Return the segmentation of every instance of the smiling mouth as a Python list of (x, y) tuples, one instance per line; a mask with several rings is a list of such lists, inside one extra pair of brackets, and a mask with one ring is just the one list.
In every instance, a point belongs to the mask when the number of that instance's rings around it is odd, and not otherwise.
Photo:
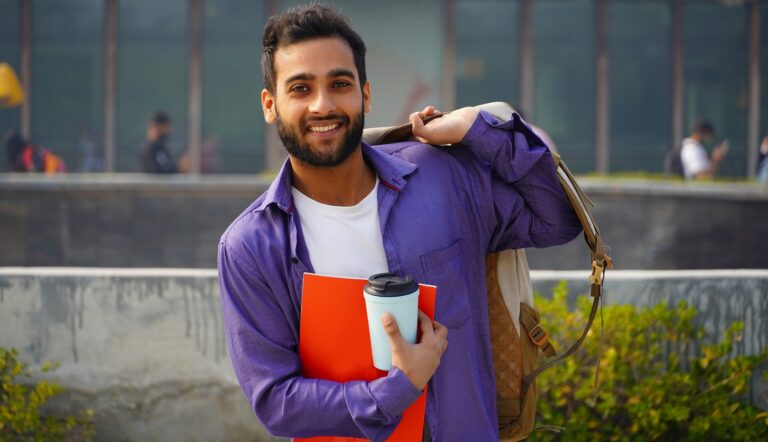
[(333, 131), (340, 127), (341, 124), (337, 122), (338, 123), (326, 124), (327, 125), (310, 126), (306, 129), (310, 132), (313, 133), (323, 134), (321, 133), (328, 133)]

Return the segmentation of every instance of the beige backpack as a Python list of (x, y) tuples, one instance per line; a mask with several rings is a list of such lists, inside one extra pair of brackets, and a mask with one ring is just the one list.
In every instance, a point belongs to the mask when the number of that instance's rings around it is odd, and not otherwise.
[[(583, 227), (585, 239), (590, 249), (592, 262), (592, 272), (589, 278), (593, 302), (588, 320), (579, 339), (558, 356), (546, 333), (539, 323), (539, 314), (534, 308), (529, 269), (524, 250), (509, 250), (488, 255), (486, 259), (486, 270), (491, 340), (493, 351), (497, 393), (497, 410), (501, 440), (517, 441), (526, 438), (534, 429), (537, 397), (535, 379), (539, 374), (578, 350), (593, 323), (601, 297), (605, 269), (612, 267), (612, 260), (606, 253), (606, 248), (588, 206), (595, 206), (578, 185), (565, 164), (557, 154), (552, 153), (557, 167), (558, 178)], [(407, 123), (399, 126), (365, 129), (363, 139), (371, 145), (393, 143), (412, 139), (411, 124)], [(514, 110), (507, 103), (495, 102), (476, 106), (505, 122), (513, 117)], [(539, 366), (539, 351), (548, 357), (547, 361)], [(426, 118), (425, 122), (444, 115), (440, 113)]]

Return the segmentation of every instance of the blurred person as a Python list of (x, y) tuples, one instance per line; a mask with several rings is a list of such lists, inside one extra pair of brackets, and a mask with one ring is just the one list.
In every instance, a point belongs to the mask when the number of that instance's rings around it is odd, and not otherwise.
[(757, 179), (760, 182), (768, 182), (768, 134), (763, 139), (759, 149), (759, 157)]
[(12, 172), (21, 171), (20, 162), (21, 154), (27, 144), (26, 140), (21, 135), (18, 131), (10, 130), (5, 133), (3, 139), (3, 143), (6, 155), (6, 170)]
[(141, 170), (146, 173), (163, 174), (170, 174), (178, 172), (178, 166), (167, 147), (167, 141), (170, 135), (172, 128), (172, 122), (170, 116), (166, 113), (162, 111), (156, 111), (150, 118), (146, 134), (146, 144), (141, 154)]
[[(346, 436), (381, 441), (390, 436), (403, 414), (429, 383), (423, 440), (497, 441), (499, 437), (494, 370), (486, 305), (485, 255), (510, 248), (544, 247), (567, 243), (581, 232), (580, 224), (556, 177), (555, 165), (549, 150), (516, 113), (506, 122), (476, 108), (461, 108), (425, 124), (422, 120), (438, 111), (431, 106), (409, 115), (415, 141), (373, 147), (362, 141), (365, 114), (371, 110), (371, 86), (365, 71), (365, 44), (342, 14), (326, 6), (311, 4), (270, 17), (264, 29), (262, 60), (264, 87), (260, 98), (265, 121), (274, 125), (289, 156), (270, 188), (237, 217), (222, 236), (219, 245), (218, 264), (222, 311), (233, 368), (254, 412), (269, 431), (283, 437)], [(389, 271), (440, 287), (433, 321), (420, 314), (421, 339), (410, 345), (401, 336), (395, 320), (386, 314), (381, 319), (392, 346), (392, 369), (377, 380), (341, 382), (303, 377), (298, 349), (304, 272), (362, 278)]]
[[(200, 173), (204, 173), (204, 174), (217, 172), (219, 167), (219, 139), (217, 135), (212, 135), (205, 138), (201, 144)], [(191, 153), (188, 148), (181, 156), (178, 162), (178, 168), (181, 173), (191, 173)]]
[(6, 134), (4, 142), (6, 153), (7, 170), (14, 172), (43, 172), (49, 175), (66, 172), (66, 167), (64, 161), (50, 150), (38, 145), (32, 143), (25, 139), (18, 131), (12, 130)]
[(705, 119), (699, 119), (694, 125), (691, 135), (682, 141), (680, 152), (680, 161), (685, 179), (708, 178), (713, 178), (717, 173), (719, 166), (724, 158), (729, 148), (728, 139), (724, 140), (713, 149), (709, 157), (703, 145), (713, 143), (715, 136), (715, 129), (711, 122)]
[(89, 130), (84, 126), (82, 125), (78, 142), (78, 147), (83, 157), (81, 168), (81, 172), (98, 172), (103, 171), (103, 157), (102, 150)]

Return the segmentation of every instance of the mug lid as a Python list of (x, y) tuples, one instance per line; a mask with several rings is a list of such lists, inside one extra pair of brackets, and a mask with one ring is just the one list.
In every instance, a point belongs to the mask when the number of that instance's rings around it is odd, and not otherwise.
[(375, 296), (388, 297), (394, 297), (408, 295), (419, 289), (418, 285), (411, 276), (399, 277), (390, 272), (372, 275), (368, 281), (364, 288), (365, 293)]

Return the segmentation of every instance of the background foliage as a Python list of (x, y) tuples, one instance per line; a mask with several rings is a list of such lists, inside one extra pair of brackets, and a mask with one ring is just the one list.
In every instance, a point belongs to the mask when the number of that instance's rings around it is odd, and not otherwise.
[(57, 384), (44, 380), (33, 382), (32, 377), (36, 374), (45, 373), (55, 369), (58, 365), (46, 362), (36, 373), (18, 359), (17, 349), (7, 349), (0, 347), (0, 441), (85, 441), (90, 440), (93, 432), (92, 411), (87, 409), (82, 417), (55, 417), (44, 412), (44, 406), (49, 399), (63, 392), (63, 388)]
[[(600, 316), (596, 320), (581, 350), (537, 378), (539, 397), (537, 422), (542, 427), (565, 427), (564, 433), (535, 431), (530, 440), (607, 441), (745, 441), (768, 440), (768, 413), (746, 403), (746, 395), (752, 373), (757, 365), (768, 358), (768, 348), (757, 356), (733, 356), (733, 344), (741, 339), (742, 323), (733, 323), (720, 337), (708, 336), (695, 320), (697, 313), (694, 308), (682, 303), (675, 306), (659, 305), (641, 308), (625, 305), (603, 306), (604, 329), (600, 340)], [(537, 296), (536, 305), (542, 316), (542, 322), (561, 350), (576, 340), (587, 320), (591, 301), (588, 296), (580, 297), (576, 310), (568, 310), (566, 284), (562, 283), (555, 289), (551, 300)], [(594, 378), (600, 351), (599, 398), (595, 400)]]

